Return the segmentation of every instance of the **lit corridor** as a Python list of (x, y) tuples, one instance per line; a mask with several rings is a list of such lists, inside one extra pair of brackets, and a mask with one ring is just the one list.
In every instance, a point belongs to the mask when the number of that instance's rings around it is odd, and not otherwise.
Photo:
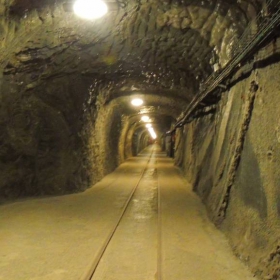
[(155, 145), (149, 147), (137, 157), (130, 158), (112, 173), (83, 193), (69, 195), (21, 200), (0, 205), (0, 280), (82, 280), (86, 279), (103, 280), (225, 280), (248, 280), (253, 278), (246, 267), (234, 256), (224, 236), (208, 219), (205, 208), (198, 197), (192, 192), (191, 187), (174, 165), (173, 160), (169, 158)]

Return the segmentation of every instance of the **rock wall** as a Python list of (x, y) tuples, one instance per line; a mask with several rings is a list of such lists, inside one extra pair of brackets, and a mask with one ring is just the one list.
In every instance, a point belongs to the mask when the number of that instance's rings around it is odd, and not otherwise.
[(210, 74), (226, 64), (231, 57), (237, 38), (261, 8), (261, 0), (227, 1), (214, 0), (204, 1), (178, 0), (164, 1), (160, 0), (146, 1), (123, 1), (128, 4), (97, 21), (86, 21), (77, 17), (65, 8), (65, 1), (59, 0), (0, 0), (0, 137), (0, 197), (11, 198), (27, 196), (61, 194), (83, 190), (100, 179), (128, 157), (135, 154), (147, 144), (149, 138), (141, 137), (137, 127), (138, 120), (124, 117), (136, 114), (127, 104), (131, 101), (125, 97), (132, 94), (146, 93), (146, 106), (153, 109), (159, 133), (169, 129), (162, 125), (165, 115), (176, 119), (193, 97), (195, 91)]
[(195, 190), (205, 203), (209, 211), (209, 216), (215, 223), (228, 237), (236, 255), (247, 264), (258, 278), (273, 280), (280, 279), (280, 269), (279, 265), (280, 257), (280, 191), (279, 187), (280, 177), (279, 165), (280, 161), (280, 124), (279, 120), (280, 112), (280, 82), (279, 78), (280, 68), (280, 43), (279, 39), (268, 45), (255, 56), (254, 60), (241, 68), (230, 81), (229, 90), (223, 93), (215, 114), (210, 114), (197, 119), (177, 131), (176, 150), (175, 162), (181, 166), (187, 178), (193, 185)]
[(83, 147), (81, 138), (79, 134), (82, 128), (81, 114), (83, 107), (83, 101), (84, 97), (81, 93), (81, 87), (85, 81), (77, 77), (73, 79), (59, 78), (54, 80), (46, 86), (47, 82), (43, 82), (36, 90), (24, 91), (10, 79), (3, 77), (1, 85), (0, 118), (0, 141), (1, 145), (0, 162), (1, 166), (0, 173), (0, 197), (13, 197), (38, 195), (61, 194), (75, 191), (84, 185), (77, 187), (77, 182), (84, 181), (79, 162), (83, 160)]
[[(120, 139), (122, 128), (122, 114), (121, 107), (117, 106), (114, 102), (107, 104), (104, 103), (104, 95), (99, 92), (97, 104), (97, 107), (94, 111), (94, 115), (88, 115), (89, 120), (86, 125), (88, 133), (88, 145), (87, 156), (89, 160), (91, 169), (90, 174), (91, 180), (91, 184), (95, 183), (106, 175), (111, 172), (119, 165), (120, 161), (119, 141)], [(108, 93), (106, 90), (104, 94)]]
[(43, 81), (34, 88), (27, 91), (22, 89), (20, 85), (10, 78), (5, 76), (1, 77), (0, 117), (0, 199), (12, 199), (22, 197), (49, 195), (59, 195), (81, 191), (89, 187), (118, 166), (119, 162), (119, 142), (121, 127), (121, 109), (115, 104), (104, 104), (106, 97), (111, 91), (105, 86), (101, 87), (98, 83), (93, 83), (93, 79), (75, 75), (70, 75), (59, 78)]

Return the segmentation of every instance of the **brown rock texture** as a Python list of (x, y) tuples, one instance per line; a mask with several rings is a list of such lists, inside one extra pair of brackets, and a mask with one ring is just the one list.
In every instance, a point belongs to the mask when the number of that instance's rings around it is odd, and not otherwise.
[[(232, 61), (234, 51), (239, 44), (238, 39), (247, 27), (252, 34), (260, 28), (260, 20), (268, 19), (272, 11), (267, 5), (267, 1), (255, 0), (205, 0), (201, 1), (183, 0), (163, 0), (127, 1), (125, 7), (110, 12), (104, 18), (93, 21), (84, 21), (65, 9), (65, 1), (57, 0), (0, 0), (0, 200), (47, 195), (61, 195), (85, 190), (113, 170), (128, 157), (135, 155), (151, 142), (144, 123), (139, 120), (142, 115), (149, 115), (163, 149), (168, 146), (165, 135), (201, 89), (210, 74), (216, 75)], [(279, 179), (280, 138), (279, 107), (279, 55), (279, 29), (245, 60), (220, 87), (219, 92), (200, 103), (199, 108), (188, 123), (177, 129), (174, 146), (175, 160), (207, 206), (211, 220), (227, 234), (236, 254), (245, 262), (260, 279), (279, 280), (279, 216), (280, 212)], [(140, 108), (133, 108), (130, 103), (133, 97), (142, 97), (145, 105)], [(279, 1), (271, 1), (273, 8)]]
[[(241, 68), (232, 79), (230, 89), (223, 94), (217, 108), (217, 112), (197, 119), (179, 131), (177, 143), (181, 142), (176, 155), (177, 164), (181, 165), (187, 177), (194, 185), (194, 189), (202, 198), (208, 208), (209, 215), (218, 227), (222, 229), (228, 237), (235, 252), (241, 260), (247, 263), (258, 278), (274, 280), (279, 278), (279, 179), (279, 157), (280, 149), (278, 136), (279, 120), (279, 78), (280, 64), (277, 58), (279, 54), (279, 39), (268, 45), (255, 56), (254, 62)], [(182, 150), (185, 150), (182, 158)]]

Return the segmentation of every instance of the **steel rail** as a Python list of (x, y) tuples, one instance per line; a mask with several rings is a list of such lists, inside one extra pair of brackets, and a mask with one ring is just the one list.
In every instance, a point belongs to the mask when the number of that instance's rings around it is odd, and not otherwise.
[[(156, 276), (157, 280), (162, 280), (162, 237), (162, 224), (161, 205), (161, 194), (159, 181), (158, 176), (158, 170), (156, 167), (157, 185), (157, 207), (158, 211), (157, 212), (158, 216), (157, 223), (157, 274)], [(157, 159), (156, 161), (156, 166), (157, 164)]]
[(118, 218), (116, 223), (114, 225), (110, 231), (103, 244), (99, 250), (96, 257), (95, 258), (92, 263), (91, 262), (85, 271), (79, 279), (80, 280), (91, 280), (102, 258), (112, 239), (120, 224), (136, 191), (147, 169), (147, 167), (154, 153), (154, 149), (153, 149), (147, 162), (145, 167), (142, 171), (138, 180), (136, 184), (132, 190)]

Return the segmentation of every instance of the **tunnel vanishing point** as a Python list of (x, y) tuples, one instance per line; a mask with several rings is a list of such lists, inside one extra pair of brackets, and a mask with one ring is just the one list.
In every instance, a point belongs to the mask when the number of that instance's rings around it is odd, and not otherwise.
[[(129, 157), (136, 155), (152, 141), (141, 117), (147, 114), (157, 134), (157, 141), (174, 160), (206, 206), (210, 220), (225, 233), (235, 254), (244, 262), (259, 279), (280, 280), (280, 61), (280, 4), (278, 0), (116, 0), (116, 8), (100, 19), (88, 21), (75, 16), (66, 0), (0, 0), (0, 201), (9, 201), (21, 198), (82, 192), (111, 172)], [(145, 104), (136, 108), (131, 105), (132, 98), (142, 98)]]

